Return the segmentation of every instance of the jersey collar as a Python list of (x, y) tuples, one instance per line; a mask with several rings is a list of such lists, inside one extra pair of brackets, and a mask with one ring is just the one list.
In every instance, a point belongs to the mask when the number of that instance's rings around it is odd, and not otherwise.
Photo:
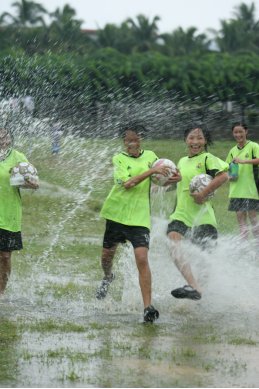
[(198, 156), (203, 155), (201, 154), (208, 152), (205, 150), (203, 151), (198, 154), (192, 156), (188, 156), (189, 159), (190, 157), (190, 159)]
[(123, 152), (122, 154), (127, 156), (131, 158), (135, 158), (135, 159), (140, 157), (142, 154), (143, 156), (144, 150), (141, 150), (139, 156), (134, 156), (130, 155), (127, 153)]
[(239, 147), (237, 144), (237, 148), (240, 150), (244, 149), (247, 144), (250, 143), (250, 140), (246, 140), (248, 141), (245, 143), (243, 147)]

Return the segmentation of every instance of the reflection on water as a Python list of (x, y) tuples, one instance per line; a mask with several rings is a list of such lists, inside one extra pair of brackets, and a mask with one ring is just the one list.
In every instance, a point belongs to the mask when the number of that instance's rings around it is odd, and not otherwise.
[[(106, 300), (96, 302), (94, 294), (97, 283), (94, 273), (82, 274), (74, 268), (71, 276), (68, 257), (63, 264), (59, 260), (55, 267), (60, 267), (61, 275), (57, 274), (57, 268), (49, 266), (48, 259), (36, 263), (31, 259), (29, 272), (22, 277), (14, 270), (6, 297), (0, 299), (1, 315), (19, 328), (20, 339), (10, 341), (7, 348), (1, 350), (1, 354), (6, 360), (3, 383), (7, 383), (11, 373), (11, 383), (29, 386), (50, 386), (159, 387), (200, 386), (204, 387), (225, 386), (254, 386), (259, 378), (257, 363), (259, 354), (258, 345), (258, 313), (257, 304), (259, 271), (256, 248), (251, 244), (245, 244), (230, 236), (221, 237), (214, 252), (210, 254), (200, 251), (198, 247), (185, 244), (184, 251), (203, 285), (204, 293), (200, 302), (174, 300), (170, 294), (171, 289), (184, 283), (170, 258), (168, 244), (165, 236), (166, 220), (157, 216), (153, 224), (150, 258), (153, 276), (154, 302), (160, 312), (160, 320), (152, 326), (142, 326), (142, 308), (137, 275), (131, 247), (126, 245), (121, 251), (115, 269), (117, 277)], [(13, 377), (13, 363), (19, 364)], [(66, 287), (71, 282), (71, 289), (66, 292), (62, 288)]]
[[(96, 229), (99, 222), (95, 208), (88, 210), (93, 193), (100, 190), (96, 178), (105, 186), (110, 178), (110, 158), (116, 149), (116, 142), (110, 146), (100, 148), (99, 141), (75, 139), (68, 136), (64, 141), (62, 152), (51, 168), (58, 171), (55, 182), (42, 183), (42, 187), (31, 200), (39, 203), (52, 196), (55, 205), (40, 215), (41, 221), (25, 239), (27, 249), (14, 255), (13, 270), (6, 295), (0, 299), (0, 359), (1, 363), (0, 386), (56, 387), (180, 387), (255, 386), (259, 381), (259, 371), (256, 363), (259, 357), (258, 344), (259, 340), (258, 325), (259, 266), (258, 250), (252, 240), (244, 243), (233, 236), (221, 236), (213, 253), (207, 253), (188, 243), (183, 243), (183, 251), (203, 287), (203, 299), (197, 302), (176, 300), (170, 295), (171, 290), (185, 283), (171, 259), (166, 233), (168, 210), (157, 192), (154, 196), (154, 203), (158, 202), (158, 212), (155, 206), (151, 236), (150, 261), (153, 277), (153, 302), (160, 312), (160, 319), (153, 325), (142, 325), (142, 302), (138, 282), (138, 276), (131, 246), (127, 245), (120, 249), (114, 268), (116, 279), (111, 285), (109, 294), (104, 301), (95, 301), (95, 290), (102, 274), (98, 264), (101, 244), (101, 236)], [(41, 160), (39, 150), (45, 147), (46, 139), (40, 138), (29, 150), (36, 162)], [(69, 165), (80, 170), (80, 174), (70, 175)], [(59, 181), (63, 169), (67, 169), (62, 185)], [(56, 189), (61, 194), (57, 198)]]
[(19, 342), (19, 336), (16, 323), (13, 321), (5, 319), (4, 314), (2, 310), (3, 301), (0, 300), (0, 367), (0, 386), (12, 386), (16, 384), (16, 379), (18, 372), (17, 346)]

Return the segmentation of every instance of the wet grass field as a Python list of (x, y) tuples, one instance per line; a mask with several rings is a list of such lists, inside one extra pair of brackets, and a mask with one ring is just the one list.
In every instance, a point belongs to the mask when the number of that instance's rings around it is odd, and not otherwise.
[[(235, 216), (227, 211), (227, 185), (218, 190), (214, 203), (219, 224), (220, 238), (215, 251), (209, 254), (187, 244), (184, 249), (203, 287), (203, 298), (198, 302), (172, 299), (170, 291), (184, 282), (171, 260), (165, 233), (168, 217), (174, 203), (175, 193), (159, 191), (152, 195), (153, 227), (151, 233), (150, 264), (153, 276), (153, 302), (160, 312), (160, 319), (152, 325), (142, 323), (143, 308), (138, 283), (138, 277), (131, 247), (127, 244), (119, 249), (114, 266), (116, 278), (105, 301), (95, 300), (95, 290), (102, 276), (100, 259), (104, 221), (99, 218), (100, 207), (112, 184), (111, 157), (119, 147), (118, 143), (92, 140), (87, 141), (64, 138), (61, 155), (52, 156), (46, 139), (42, 139), (32, 147), (22, 141), (16, 148), (25, 151), (39, 170), (41, 185), (37, 192), (23, 190), (24, 215), (23, 226), (24, 250), (14, 253), (12, 274), (5, 294), (0, 300), (0, 387), (259, 387), (259, 333), (258, 324), (259, 262), (258, 251), (253, 240), (243, 243), (238, 240)], [(170, 158), (176, 162), (185, 152), (182, 141), (148, 141), (146, 147), (155, 151), (159, 157)], [(233, 142), (218, 142), (210, 151), (224, 159)]]

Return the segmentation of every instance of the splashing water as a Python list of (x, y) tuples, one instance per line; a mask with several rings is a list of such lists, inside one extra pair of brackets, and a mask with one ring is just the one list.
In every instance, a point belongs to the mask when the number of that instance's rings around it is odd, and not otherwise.
[[(171, 290), (177, 287), (183, 286), (186, 282), (174, 264), (171, 255), (170, 242), (166, 235), (169, 213), (166, 213), (166, 205), (163, 210), (163, 203), (164, 190), (160, 188), (153, 201), (159, 202), (159, 208), (158, 216), (153, 216), (152, 220), (151, 239), (149, 257), (153, 282), (153, 301), (155, 305), (161, 312), (160, 320), (170, 322), (174, 316), (174, 311), (180, 307), (187, 307), (191, 312), (195, 312), (203, 318), (215, 320), (224, 317), (225, 325), (230, 321), (242, 327), (244, 316), (256, 329), (257, 305), (259, 287), (257, 281), (259, 274), (259, 256), (256, 241), (252, 239), (245, 241), (234, 235), (219, 236), (216, 246), (210, 252), (204, 251), (187, 240), (183, 241), (181, 245), (184, 258), (191, 266), (194, 274), (204, 290), (201, 302), (194, 302), (186, 300), (176, 300), (170, 295)], [(142, 303), (138, 281), (138, 276), (132, 248), (128, 245), (120, 256), (118, 267), (122, 267), (122, 272), (124, 276), (122, 304), (133, 310), (138, 310)]]
[[(181, 117), (172, 112), (172, 106), (170, 102), (166, 104), (152, 100), (145, 100), (141, 103), (125, 99), (116, 109), (104, 112), (100, 109), (98, 123), (87, 123), (86, 127), (89, 138), (85, 139), (79, 136), (85, 119), (73, 126), (72, 119), (65, 121), (66, 127), (60, 155), (53, 160), (48, 155), (44, 158), (49, 160), (49, 169), (56, 173), (52, 182), (45, 182), (42, 178), (42, 185), (36, 196), (48, 195), (65, 198), (64, 212), (57, 217), (54, 209), (50, 209), (51, 223), (47, 225), (47, 237), (32, 236), (32, 240), (43, 239), (42, 250), (35, 253), (29, 253), (34, 244), (24, 240), (25, 246), (29, 246), (28, 254), (17, 258), (8, 287), (7, 297), (0, 301), (0, 314), (6, 317), (27, 323), (51, 320), (61, 323), (70, 321), (79, 325), (94, 322), (109, 326), (110, 323), (121, 326), (114, 335), (117, 340), (125, 335), (122, 329), (131, 327), (129, 332), (136, 328), (136, 323), (141, 322), (143, 311), (142, 300), (138, 280), (138, 274), (132, 248), (129, 244), (120, 247), (116, 256), (114, 266), (116, 277), (105, 300), (100, 302), (95, 300), (95, 289), (102, 276), (101, 268), (97, 275), (96, 266), (84, 267), (80, 258), (74, 255), (69, 259), (69, 243), (74, 242), (75, 250), (79, 243), (91, 246), (102, 247), (101, 234), (83, 236), (82, 226), (88, 223), (90, 219), (81, 219), (82, 225), (77, 225), (78, 215), (86, 209), (100, 187), (110, 186), (112, 178), (111, 157), (119, 148), (116, 136), (119, 124), (131, 116), (151, 124), (155, 117), (160, 125), (167, 117), (168, 135), (176, 136)], [(158, 328), (169, 328), (170, 332), (176, 330), (176, 341), (182, 342), (177, 337), (177, 331), (183, 323), (213, 324), (223, 332), (232, 328), (241, 330), (249, 335), (257, 329), (258, 317), (257, 304), (259, 288), (257, 280), (259, 275), (258, 250), (254, 241), (245, 242), (232, 235), (219, 236), (217, 247), (209, 253), (185, 241), (182, 245), (183, 253), (203, 289), (203, 298), (198, 302), (177, 300), (170, 295), (171, 290), (186, 283), (175, 266), (170, 255), (170, 243), (166, 236), (168, 217), (173, 209), (175, 192), (165, 192), (164, 188), (158, 188), (157, 192), (152, 193), (152, 225), (149, 257), (153, 283), (153, 302), (160, 312)], [(42, 150), (50, 149), (49, 118), (39, 119), (24, 116), (14, 122), (15, 146), (29, 156), (39, 169), (42, 162)], [(45, 339), (33, 341), (32, 332), (23, 334), (23, 348), (27, 347), (27, 343), (32, 343), (32, 347), (49, 349), (53, 342), (53, 334), (44, 335)], [(85, 335), (75, 339), (74, 333), (66, 338), (59, 334), (58, 344), (76, 351), (81, 350), (86, 341)], [(40, 381), (52, 385), (50, 378), (56, 373), (44, 365), (42, 372), (36, 365), (35, 372), (42, 374)], [(108, 145), (102, 138), (104, 127), (114, 130)], [(23, 382), (39, 382), (31, 373), (31, 366), (23, 374), (31, 377)], [(54, 252), (57, 247), (64, 247), (65, 259)], [(102, 374), (102, 364), (93, 370), (97, 376)], [(94, 340), (96, 349), (103, 340), (98, 338)], [(154, 335), (148, 338), (160, 342), (160, 338)], [(60, 183), (59, 175), (61, 171), (66, 171)], [(157, 124), (152, 131), (159, 137)], [(98, 224), (99, 220), (95, 213), (93, 223)], [(89, 265), (91, 261), (90, 254), (85, 259)], [(174, 126), (170, 126), (173, 114)], [(133, 345), (136, 339), (129, 337)], [(127, 114), (122, 112), (127, 105)], [(77, 375), (83, 374), (76, 370)], [(94, 134), (99, 135), (95, 140)], [(67, 232), (69, 224), (71, 229)]]
[[(92, 136), (95, 131), (97, 135), (103, 133), (99, 127), (113, 128), (114, 139), (116, 136), (118, 127), (125, 118), (131, 117), (141, 119), (150, 124), (155, 115), (158, 124), (167, 117), (167, 126), (173, 129), (175, 137), (177, 136), (178, 118), (179, 110), (176, 102), (165, 101), (159, 102), (150, 96), (141, 103), (125, 98), (120, 103), (111, 105), (109, 111), (100, 105), (97, 124), (93, 129), (92, 123), (85, 126), (91, 137), (89, 141), (77, 136), (75, 128), (79, 128), (81, 124), (74, 128), (70, 122), (65, 120), (66, 130), (62, 145), (62, 158), (57, 159), (54, 169), (67, 169), (65, 181), (72, 195), (72, 201), (68, 202), (67, 211), (60, 220), (54, 221), (50, 229), (51, 241), (38, 257), (34, 265), (35, 272), (39, 265), (44, 266), (44, 262), (49, 262), (55, 247), (59, 245), (65, 226), (71, 222), (75, 216), (83, 207), (87, 207), (87, 203), (96, 190), (96, 177), (103, 177), (107, 180), (107, 170), (109, 170), (108, 178), (111, 177), (110, 161), (111, 157), (118, 148), (117, 144), (112, 141), (101, 149), (98, 139), (94, 140)], [(206, 304), (208, 310), (222, 310), (222, 299), (226, 306), (236, 307), (235, 293), (239, 293), (238, 301), (244, 305), (249, 294), (249, 305), (254, 306), (255, 302), (253, 298), (257, 271), (256, 262), (254, 262), (255, 252), (251, 247), (231, 236), (220, 237), (217, 247), (209, 254), (201, 251), (196, 247), (183, 242), (183, 249), (186, 256), (204, 287), (203, 301), (213, 297), (215, 301)], [(153, 279), (154, 301), (163, 307), (174, 306), (170, 292), (173, 286), (184, 284), (170, 257), (170, 249), (166, 236), (167, 219), (173, 204), (174, 194), (166, 194), (163, 188), (159, 188), (158, 192), (153, 195), (156, 201), (152, 204), (158, 216), (154, 217), (151, 235), (150, 261), (153, 272)], [(37, 165), (37, 153), (48, 147), (51, 118), (38, 119), (21, 114), (19, 118), (13, 118), (13, 123), (16, 145), (21, 146), (28, 156), (33, 155)], [(128, 304), (129, 308), (137, 310), (141, 302), (136, 269), (131, 246), (127, 246), (122, 251), (117, 265), (124, 277), (122, 304)], [(80, 177), (71, 175), (69, 169), (70, 164), (74, 171), (80, 171)], [(165, 196), (172, 196), (170, 202), (164, 200)], [(252, 279), (244, 280), (244, 274)], [(122, 114), (126, 106), (128, 112)], [(172, 114), (174, 118), (172, 127)]]

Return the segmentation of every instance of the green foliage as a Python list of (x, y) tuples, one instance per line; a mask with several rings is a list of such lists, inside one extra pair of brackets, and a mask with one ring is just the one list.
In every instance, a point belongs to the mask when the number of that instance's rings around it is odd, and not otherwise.
[(255, 10), (256, 12), (255, 4), (252, 2), (250, 6), (244, 3), (242, 3), (235, 7), (235, 18), (228, 20), (221, 20), (221, 27), (220, 31), (216, 35), (216, 41), (221, 52), (226, 52), (232, 53), (245, 52), (252, 52), (259, 53), (258, 39), (259, 37), (259, 27), (258, 20), (255, 19)]
[(0, 57), (0, 77), (3, 96), (30, 94), (39, 95), (42, 100), (48, 98), (62, 99), (62, 104), (71, 103), (71, 98), (77, 107), (95, 100), (109, 102), (111, 97), (119, 99), (123, 94), (127, 96), (150, 89), (153, 95), (158, 95), (162, 92), (176, 93), (200, 104), (205, 104), (212, 95), (218, 101), (233, 101), (241, 105), (248, 106), (252, 104), (258, 105), (259, 85), (258, 55), (250, 53), (235, 55), (215, 53), (205, 54), (197, 60), (196, 56), (177, 57), (173, 60), (157, 52), (150, 51), (146, 54), (135, 53), (129, 56), (121, 53), (115, 49), (107, 48), (98, 50), (91, 56), (68, 56), (48, 53), (43, 56), (36, 55), (29, 57), (20, 53)]
[[(185, 30), (180, 27), (171, 33), (159, 35), (158, 23), (160, 19), (157, 15), (151, 20), (142, 15), (126, 20), (118, 26), (109, 23), (102, 29), (98, 29), (93, 37), (81, 28), (82, 20), (77, 19), (75, 10), (67, 4), (51, 13), (39, 4), (29, 0), (22, 0), (13, 4), (15, 15), (4, 13), (0, 16), (0, 71), (1, 93), (3, 97), (30, 94), (36, 96), (44, 102), (44, 112), (53, 109), (69, 112), (72, 106), (76, 112), (81, 112), (87, 106), (88, 111), (95, 112), (97, 103), (109, 103), (114, 100), (120, 101), (124, 97), (139, 97), (147, 92), (154, 97), (158, 97), (165, 93), (172, 97), (177, 96), (188, 104), (194, 104), (198, 107), (213, 101), (223, 102), (231, 101), (239, 105), (243, 114), (245, 107), (253, 108), (259, 104), (259, 24), (255, 16), (255, 6), (253, 2), (250, 6), (242, 3), (238, 6), (233, 19), (221, 21), (221, 30), (214, 33), (218, 52), (211, 50), (212, 39), (203, 33), (198, 35), (196, 27), (191, 27)], [(48, 14), (51, 21), (49, 25), (45, 24), (44, 16)], [(251, 119), (251, 123), (255, 123), (256, 113)]]

